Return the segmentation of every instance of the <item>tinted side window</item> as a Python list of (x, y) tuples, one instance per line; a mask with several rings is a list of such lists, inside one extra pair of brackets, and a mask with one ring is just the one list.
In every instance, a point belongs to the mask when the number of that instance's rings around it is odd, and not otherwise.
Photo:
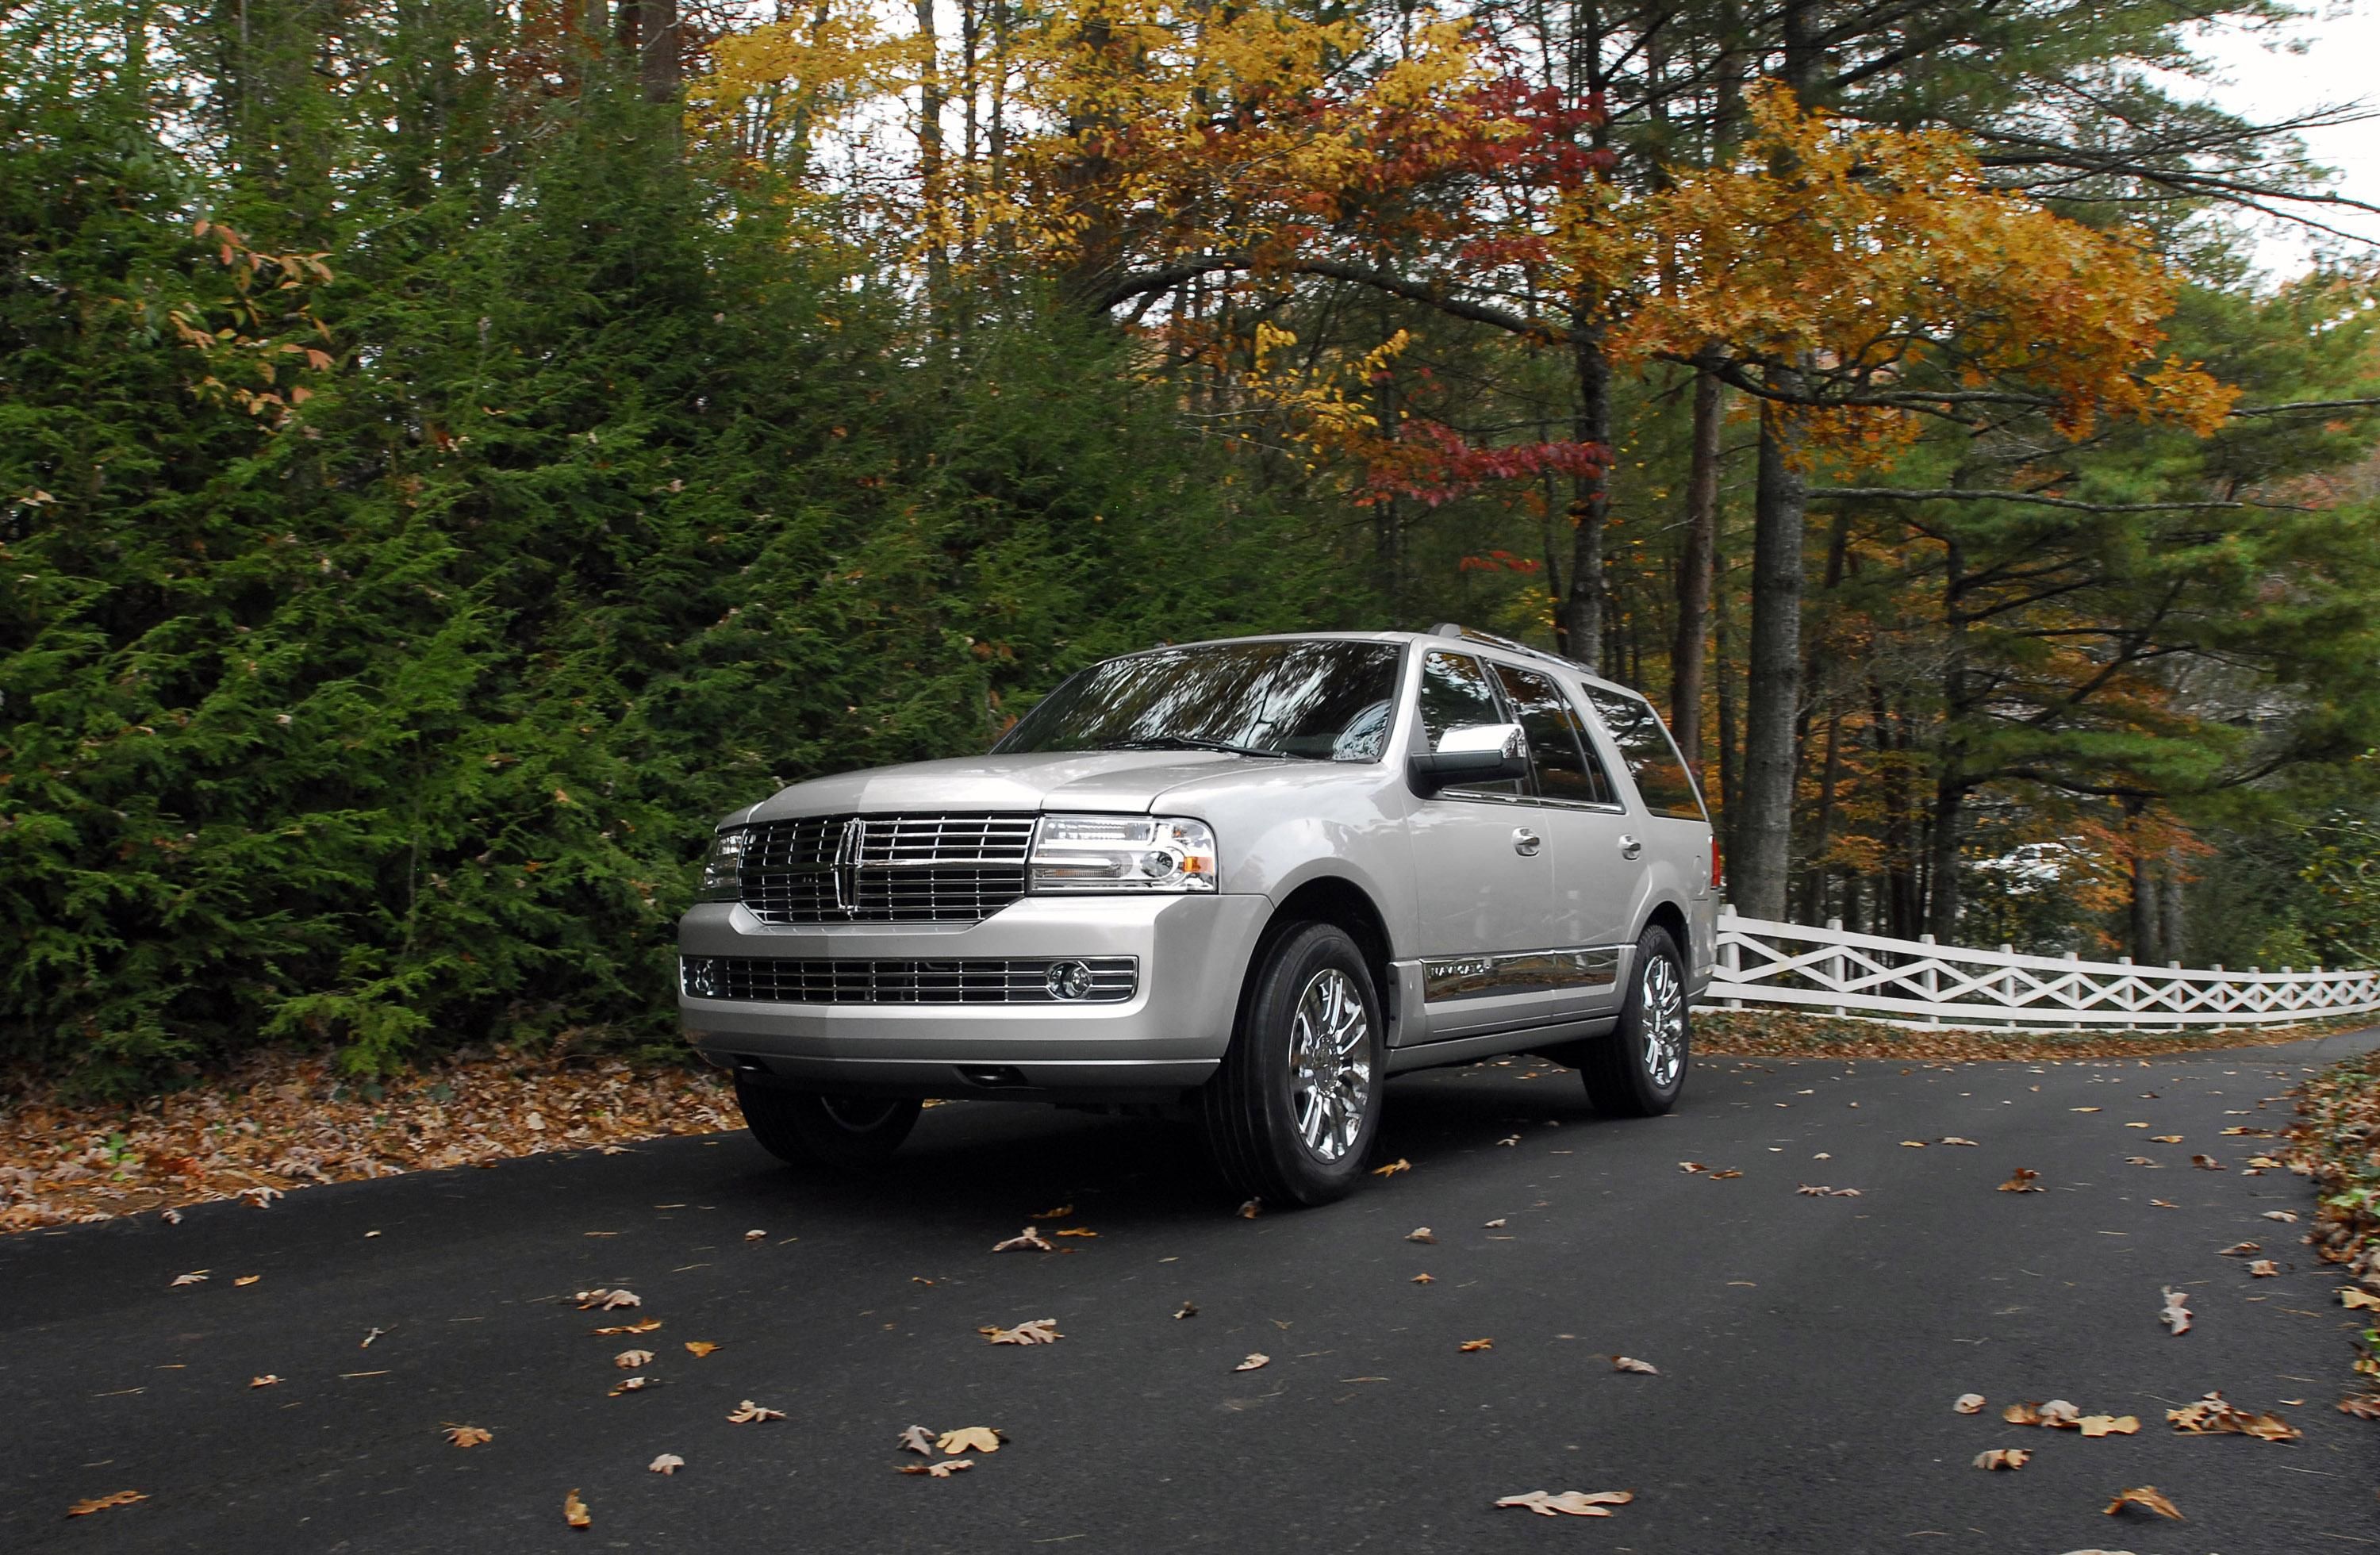
[(1692, 779), (1666, 728), (1647, 703), (1638, 698), (1588, 686), (1587, 697), (1618, 749), (1648, 810), (1654, 815), (1700, 820), (1706, 819)]
[(1615, 803), (1613, 788), (1583, 733), (1578, 711), (1552, 680), (1539, 674), (1498, 663), (1495, 668), (1508, 699), (1527, 735), (1538, 792), (1545, 798), (1602, 804)]
[[(1427, 747), (1434, 752), (1446, 734), (1455, 728), (1507, 723), (1506, 715), (1478, 662), (1469, 655), (1433, 651), (1425, 655), (1419, 694), (1419, 707)], [(1446, 793), (1488, 793), (1511, 796), (1523, 792), (1520, 779), (1448, 789)]]

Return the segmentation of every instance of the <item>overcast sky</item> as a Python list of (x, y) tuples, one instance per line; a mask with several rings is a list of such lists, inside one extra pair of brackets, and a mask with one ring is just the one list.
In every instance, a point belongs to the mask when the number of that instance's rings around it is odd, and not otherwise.
[[(2263, 36), (2234, 28), (2207, 28), (2201, 33), (2201, 53), (2218, 65), (2227, 81), (2212, 89), (2216, 100), (2245, 116), (2267, 121), (2319, 105), (2362, 100), (2380, 111), (2380, 0), (2315, 1), (2313, 16), (2289, 29), (2289, 34), (2312, 42), (2302, 54), (2277, 50)], [(2314, 160), (2339, 172), (2339, 193), (2380, 204), (2380, 118), (2311, 133), (2306, 138)], [(2312, 252), (2303, 235), (2277, 231), (2260, 244), (2259, 261), (2278, 276), (2304, 270)], [(2380, 217), (2349, 212), (2314, 212), (2319, 218), (2380, 243)]]

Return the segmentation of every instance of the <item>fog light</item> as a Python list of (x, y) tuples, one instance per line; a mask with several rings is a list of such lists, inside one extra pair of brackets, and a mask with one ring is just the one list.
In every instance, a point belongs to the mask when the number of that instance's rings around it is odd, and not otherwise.
[(1054, 998), (1063, 1001), (1076, 1001), (1087, 997), (1093, 990), (1093, 976), (1090, 968), (1080, 960), (1066, 960), (1051, 964), (1046, 972), (1045, 980), (1048, 990)]
[(687, 997), (709, 998), (720, 996), (719, 964), (716, 957), (682, 957), (682, 990)]

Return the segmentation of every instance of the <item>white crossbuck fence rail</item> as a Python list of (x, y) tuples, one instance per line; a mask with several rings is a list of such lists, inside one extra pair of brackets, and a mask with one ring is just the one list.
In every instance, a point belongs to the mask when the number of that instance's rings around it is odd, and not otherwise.
[(2043, 956), (1937, 945), (1930, 935), (1914, 942), (1845, 931), (1834, 921), (1824, 929), (1742, 917), (1723, 905), (1718, 925), (1717, 973), (1702, 999), (1706, 1006), (1784, 1005), (1807, 1011), (1939, 1026), (2154, 1027), (2267, 1025), (2380, 1010), (2380, 970), (2196, 969)]

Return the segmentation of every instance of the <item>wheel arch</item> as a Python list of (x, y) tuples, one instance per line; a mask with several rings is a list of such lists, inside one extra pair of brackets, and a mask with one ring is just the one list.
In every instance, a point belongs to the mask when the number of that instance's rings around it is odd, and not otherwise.
[(1689, 921), (1683, 908), (1673, 900), (1663, 899), (1653, 906), (1646, 918), (1645, 928), (1660, 927), (1669, 933), (1684, 965), (1690, 969), (1693, 952)]
[(1354, 940), (1374, 979), (1376, 995), (1382, 1001), (1391, 1029), (1395, 1022), (1396, 979), (1391, 963), (1392, 948), (1384, 916), (1365, 888), (1343, 876), (1320, 874), (1301, 883), (1278, 904), (1260, 934), (1243, 979), (1245, 988), (1279, 935), (1300, 923), (1323, 922), (1342, 929)]

